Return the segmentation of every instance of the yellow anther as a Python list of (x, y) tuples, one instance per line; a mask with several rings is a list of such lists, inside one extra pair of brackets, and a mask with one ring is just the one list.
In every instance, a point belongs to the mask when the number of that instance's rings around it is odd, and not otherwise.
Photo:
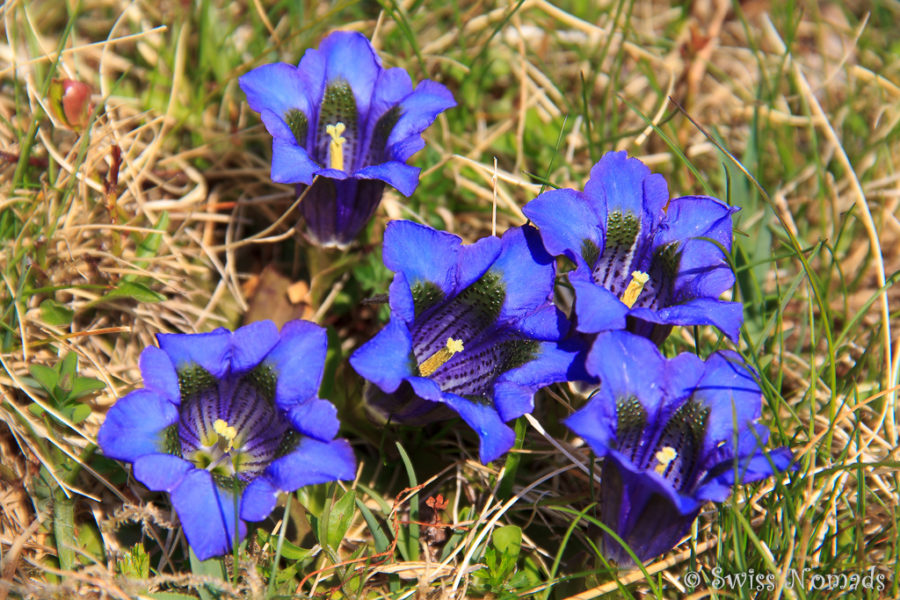
[(630, 308), (634, 305), (644, 287), (649, 280), (649, 274), (639, 271), (634, 271), (632, 274), (632, 278), (621, 298), (623, 303)]
[(326, 126), (326, 132), (331, 138), (329, 146), (330, 168), (339, 170), (343, 170), (344, 166), (344, 161), (342, 145), (347, 141), (342, 135), (346, 128), (345, 124), (339, 122), (335, 124)]
[(448, 338), (445, 347), (440, 349), (424, 361), (419, 366), (419, 372), (421, 376), (428, 377), (432, 374), (448, 361), (456, 354), (464, 350), (464, 346), (461, 339)]
[(655, 457), (659, 464), (654, 468), (655, 472), (662, 476), (669, 465), (678, 455), (676, 450), (672, 447), (666, 446), (659, 450), (655, 455)]
[(233, 442), (237, 434), (236, 430), (233, 426), (229, 426), (225, 420), (218, 419), (213, 423), (213, 428), (216, 433), (227, 441), (227, 446), (225, 449), (226, 452), (230, 451), (233, 447)]

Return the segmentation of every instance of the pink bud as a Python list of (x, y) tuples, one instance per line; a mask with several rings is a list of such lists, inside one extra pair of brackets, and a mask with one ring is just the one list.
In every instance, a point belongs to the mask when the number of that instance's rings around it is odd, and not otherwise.
[(76, 130), (85, 128), (88, 124), (91, 111), (93, 106), (90, 100), (92, 93), (91, 87), (87, 84), (80, 81), (67, 79), (54, 79), (51, 84), (49, 95), (50, 104), (56, 117), (65, 123), (69, 128)]

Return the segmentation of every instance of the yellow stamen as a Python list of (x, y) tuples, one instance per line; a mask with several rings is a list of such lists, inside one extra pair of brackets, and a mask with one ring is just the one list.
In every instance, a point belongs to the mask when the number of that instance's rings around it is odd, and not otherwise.
[(330, 168), (339, 170), (343, 170), (344, 166), (344, 160), (342, 147), (346, 140), (342, 135), (346, 128), (345, 124), (339, 122), (335, 124), (326, 126), (326, 132), (331, 138), (329, 148)]
[(237, 435), (236, 429), (232, 426), (229, 426), (225, 420), (218, 419), (213, 423), (213, 428), (216, 433), (227, 441), (227, 446), (224, 451), (228, 452), (232, 450), (234, 440)]
[(649, 280), (649, 274), (639, 271), (634, 271), (632, 274), (632, 278), (621, 298), (622, 302), (630, 308), (634, 305), (644, 287)]
[(669, 465), (678, 455), (676, 450), (673, 447), (665, 446), (654, 455), (659, 464), (654, 469), (658, 474), (662, 476)]
[(448, 338), (445, 347), (440, 349), (424, 361), (419, 366), (419, 372), (421, 376), (428, 377), (432, 374), (448, 361), (456, 354), (464, 350), (464, 346), (461, 339)]

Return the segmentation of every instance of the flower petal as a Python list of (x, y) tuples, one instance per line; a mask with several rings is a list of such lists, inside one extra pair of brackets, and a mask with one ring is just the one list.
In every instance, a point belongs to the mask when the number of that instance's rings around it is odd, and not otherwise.
[(632, 316), (649, 322), (676, 325), (710, 325), (719, 329), (730, 339), (736, 342), (739, 338), (743, 315), (742, 304), (735, 302), (722, 301), (711, 298), (695, 298), (684, 303), (659, 309), (655, 311), (648, 308), (637, 308), (628, 313)]
[(264, 520), (272, 511), (277, 503), (278, 497), (280, 491), (265, 476), (261, 476), (251, 481), (241, 496), (240, 513), (240, 519), (253, 522)]
[[(544, 342), (539, 344), (536, 357), (518, 367), (503, 373), (494, 384), (493, 401), (502, 421), (507, 422), (533, 410), (533, 397), (537, 390), (553, 383), (571, 380), (586, 379), (587, 375), (578, 365), (580, 347), (575, 344), (560, 344), (552, 342)], [(583, 373), (583, 376), (575, 373)]]
[(179, 517), (189, 544), (200, 560), (206, 560), (212, 557), (223, 555), (231, 549), (235, 536), (235, 526), (237, 522), (240, 541), (246, 534), (246, 525), (237, 518), (234, 493), (218, 488), (208, 471), (193, 469), (184, 477), (171, 494), (172, 503)]
[(111, 458), (132, 462), (143, 455), (164, 452), (164, 430), (178, 421), (178, 411), (176, 405), (164, 399), (156, 392), (144, 389), (138, 389), (117, 401), (109, 410), (105, 420), (98, 433), (98, 444), (105, 455)]
[(624, 214), (632, 213), (640, 218), (642, 232), (654, 232), (663, 214), (663, 209), (669, 200), (667, 186), (663, 177), (658, 174), (651, 174), (650, 169), (638, 159), (629, 157), (625, 151), (606, 153), (591, 170), (590, 177), (585, 186), (585, 196), (605, 225), (609, 214), (620, 211)]
[(170, 492), (179, 484), (189, 471), (195, 468), (191, 463), (177, 456), (166, 454), (148, 454), (135, 459), (133, 469), (134, 477), (150, 490)]
[(229, 345), (231, 332), (221, 328), (209, 333), (191, 334), (157, 334), (157, 339), (161, 349), (167, 353), (178, 371), (193, 364), (200, 366), (216, 378), (220, 378), (228, 372), (229, 366)]
[(334, 440), (326, 443), (309, 438), (303, 438), (295, 449), (283, 457), (273, 461), (266, 472), (274, 486), (283, 491), (293, 491), (303, 486), (339, 480), (353, 480), (356, 472), (356, 463), (350, 443), (343, 439)]
[(555, 260), (547, 253), (535, 228), (528, 225), (507, 230), (502, 237), (502, 251), (490, 270), (501, 274), (505, 295), (498, 320), (503, 322), (520, 318), (532, 312), (547, 302), (553, 290), (555, 271)]
[(663, 401), (663, 395), (666, 378), (666, 362), (654, 344), (647, 339), (622, 331), (611, 331), (597, 336), (589, 352), (585, 365), (588, 372), (600, 378), (601, 382), (601, 391), (615, 401), (622, 398), (637, 397), (648, 414), (653, 415)]
[(322, 441), (331, 441), (336, 435), (340, 426), (337, 416), (337, 408), (327, 400), (315, 398), (295, 405), (290, 408), (288, 414), (290, 420), (298, 432)]
[(401, 116), (388, 139), (388, 152), (394, 160), (405, 161), (424, 146), (420, 134), (433, 123), (438, 114), (456, 105), (454, 98), (446, 87), (436, 82), (429, 80), (424, 80), (417, 85), (415, 91), (404, 98), (400, 104)]
[(414, 375), (411, 362), (412, 340), (409, 331), (406, 326), (392, 319), (375, 337), (357, 350), (350, 358), (351, 365), (361, 376), (375, 384), (384, 392), (392, 393), (397, 390), (403, 380)]
[(275, 401), (279, 407), (286, 409), (295, 404), (316, 396), (321, 383), (327, 350), (327, 335), (325, 329), (309, 321), (295, 320), (287, 323), (282, 328), (279, 341), (265, 357), (264, 363), (273, 369), (277, 377)]
[(444, 393), (443, 402), (455, 410), (466, 423), (476, 432), (480, 440), (479, 456), (482, 463), (487, 464), (498, 458), (510, 449), (515, 441), (515, 432), (503, 423), (497, 411), (491, 404), (477, 403), (457, 395)]
[(241, 373), (255, 368), (279, 341), (279, 334), (277, 326), (270, 319), (251, 323), (234, 331), (231, 337), (230, 344), (231, 367), (232, 373)]
[(454, 292), (457, 280), (457, 256), (462, 242), (461, 237), (408, 221), (390, 221), (387, 226), (384, 234), (383, 257), (384, 265), (395, 272), (403, 272), (411, 287), (426, 282), (434, 283), (447, 294)]
[(420, 168), (411, 166), (395, 160), (375, 165), (367, 166), (357, 171), (352, 176), (363, 179), (376, 179), (384, 182), (392, 186), (405, 196), (408, 197), (414, 192), (418, 184)]
[(259, 113), (268, 110), (283, 119), (285, 114), (293, 108), (300, 111), (309, 118), (312, 113), (310, 102), (307, 93), (307, 83), (296, 67), (285, 63), (273, 63), (260, 66), (239, 77), (239, 85), (246, 95), (250, 108)]
[(140, 368), (145, 388), (156, 392), (163, 398), (175, 404), (180, 403), (180, 391), (177, 373), (168, 354), (157, 347), (149, 346), (143, 350), (140, 356)]
[(273, 181), (280, 183), (296, 183), (311, 184), (316, 174), (321, 168), (309, 155), (306, 149), (299, 147), (294, 140), (275, 137), (273, 141), (273, 155), (270, 175)]
[(554, 256), (565, 255), (577, 264), (583, 264), (589, 268), (593, 266), (587, 264), (584, 255), (591, 245), (599, 250), (604, 247), (604, 230), (599, 227), (600, 217), (581, 193), (571, 189), (561, 189), (545, 192), (524, 206), (523, 213), (539, 227), (541, 237), (548, 252)]
[(629, 311), (628, 307), (623, 304), (619, 298), (606, 288), (594, 284), (590, 279), (590, 274), (584, 268), (569, 273), (569, 280), (575, 292), (576, 330), (585, 333), (595, 333), (603, 331), (624, 329), (626, 325), (626, 317)]
[(319, 50), (325, 61), (325, 69), (326, 86), (334, 82), (347, 82), (354, 94), (358, 114), (364, 116), (368, 115), (375, 84), (382, 70), (381, 61), (367, 38), (358, 32), (336, 31), (327, 36), (319, 45)]

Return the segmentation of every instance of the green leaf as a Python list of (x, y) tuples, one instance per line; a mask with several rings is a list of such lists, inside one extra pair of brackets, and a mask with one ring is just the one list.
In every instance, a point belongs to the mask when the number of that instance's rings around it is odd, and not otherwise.
[(53, 326), (66, 326), (72, 323), (74, 315), (74, 311), (68, 308), (62, 304), (52, 299), (47, 299), (40, 303), (41, 319), (46, 323)]
[(119, 283), (116, 288), (104, 295), (99, 301), (111, 300), (122, 298), (130, 298), (140, 302), (153, 303), (165, 300), (165, 296), (151, 289), (142, 283), (122, 279)]
[(141, 595), (156, 600), (197, 600), (197, 596), (174, 592), (155, 592), (153, 593), (145, 593)]
[(67, 400), (74, 400), (90, 394), (96, 391), (102, 390), (106, 387), (105, 383), (97, 379), (86, 377), (77, 376), (70, 392), (69, 393)]
[(54, 390), (57, 388), (57, 384), (59, 377), (58, 371), (45, 365), (35, 364), (29, 365), (29, 371), (40, 386), (55, 400)]
[(68, 411), (68, 417), (72, 423), (77, 424), (83, 421), (89, 417), (92, 411), (91, 407), (88, 405), (79, 403), (72, 405), (71, 411)]
[(390, 544), (389, 538), (382, 527), (380, 522), (376, 518), (370, 509), (360, 500), (356, 498), (356, 504), (362, 514), (373, 537), (375, 543), (376, 551), (380, 553), (385, 552), (388, 548)]
[[(192, 549), (190, 549), (189, 554), (191, 568), (191, 572), (196, 575), (206, 575), (215, 580), (225, 581), (227, 571), (224, 562), (222, 558), (216, 558), (200, 561)], [(220, 590), (216, 588), (213, 584), (206, 584), (196, 588), (202, 600), (213, 600), (220, 595)]]
[(522, 532), (520, 527), (513, 525), (508, 525), (494, 530), (492, 537), (492, 543), (499, 553), (499, 563), (496, 567), (491, 569), (492, 573), (497, 580), (504, 581), (515, 569), (517, 560), (520, 552), (522, 539)]
[(355, 498), (355, 490), (350, 490), (330, 506), (322, 516), (318, 523), (318, 534), (320, 543), (325, 543), (329, 549), (337, 550), (352, 522), (354, 516)]
[(116, 567), (119, 573), (130, 579), (148, 579), (150, 571), (150, 559), (142, 543), (138, 543), (128, 549), (116, 563)]

